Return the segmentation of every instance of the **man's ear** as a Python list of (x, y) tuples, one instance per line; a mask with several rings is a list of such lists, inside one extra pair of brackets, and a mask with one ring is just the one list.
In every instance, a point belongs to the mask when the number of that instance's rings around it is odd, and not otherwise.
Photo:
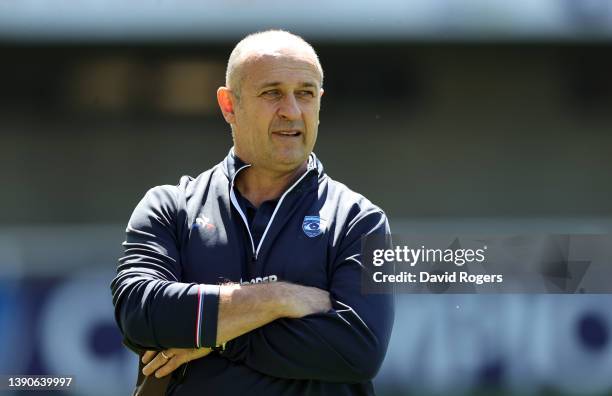
[(235, 119), (234, 108), (234, 99), (232, 93), (230, 89), (226, 87), (219, 87), (217, 91), (217, 100), (220, 108), (226, 121), (230, 124), (234, 123)]
[(320, 97), (322, 97), (324, 93), (324, 89), (322, 87), (320, 90)]

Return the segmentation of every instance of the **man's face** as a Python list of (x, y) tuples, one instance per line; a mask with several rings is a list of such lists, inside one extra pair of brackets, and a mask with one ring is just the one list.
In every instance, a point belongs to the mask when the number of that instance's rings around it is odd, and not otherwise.
[(303, 164), (314, 147), (318, 130), (320, 102), (322, 93), (320, 76), (316, 65), (310, 56), (291, 53), (277, 53), (252, 57), (243, 64), (239, 93), (240, 99), (234, 102), (234, 112), (235, 116), (233, 128), (236, 154), (244, 160), (260, 168), (280, 172), (294, 170)]

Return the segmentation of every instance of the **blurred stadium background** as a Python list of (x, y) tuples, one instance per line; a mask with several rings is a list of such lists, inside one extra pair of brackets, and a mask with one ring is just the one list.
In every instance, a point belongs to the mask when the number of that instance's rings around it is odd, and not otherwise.
[[(122, 345), (113, 318), (109, 287), (130, 212), (150, 186), (176, 183), (182, 174), (196, 175), (222, 159), (232, 143), (215, 101), (215, 89), (223, 83), (225, 62), (233, 45), (246, 33), (267, 28), (283, 28), (305, 36), (319, 52), (326, 74), (319, 140), (315, 150), (332, 176), (364, 194), (387, 211), (394, 232), (545, 232), (608, 233), (612, 231), (612, 3), (607, 0), (434, 0), (324, 1), (298, 2), (228, 0), (223, 2), (90, 0), (78, 2), (30, 0), (0, 2), (0, 319), (0, 374), (75, 374), (74, 395), (117, 395), (130, 393), (135, 378), (136, 360)], [(380, 396), (453, 394), (546, 395), (612, 395), (612, 298), (608, 295), (481, 295), (447, 296), (399, 295), (393, 340), (376, 384)]]

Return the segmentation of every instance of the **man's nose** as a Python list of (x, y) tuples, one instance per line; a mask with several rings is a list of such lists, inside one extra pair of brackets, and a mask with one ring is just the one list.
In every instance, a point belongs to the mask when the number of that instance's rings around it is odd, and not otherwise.
[(301, 118), (301, 110), (297, 101), (295, 95), (291, 94), (289, 95), (285, 95), (282, 100), (279, 107), (278, 111), (278, 115), (282, 118), (290, 120), (295, 120)]

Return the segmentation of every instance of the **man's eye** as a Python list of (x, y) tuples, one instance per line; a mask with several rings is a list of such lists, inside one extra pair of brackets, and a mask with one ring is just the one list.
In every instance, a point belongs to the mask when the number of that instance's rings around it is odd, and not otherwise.
[(302, 90), (304, 91), (298, 91), (298, 95), (304, 97), (314, 97), (314, 92), (306, 90)]
[(270, 97), (276, 97), (280, 96), (280, 91), (276, 90), (267, 90), (269, 91), (264, 91), (261, 95), (261, 96)]

